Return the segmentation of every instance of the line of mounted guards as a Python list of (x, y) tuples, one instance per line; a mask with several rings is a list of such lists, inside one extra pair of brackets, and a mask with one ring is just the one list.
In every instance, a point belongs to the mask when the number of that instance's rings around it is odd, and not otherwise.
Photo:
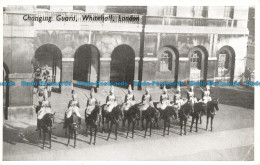
[[(167, 90), (164, 85), (162, 92), (160, 96), (160, 102), (155, 106), (161, 113), (168, 106), (174, 106), (178, 109), (186, 102), (182, 99), (181, 94), (181, 90), (180, 86), (177, 86), (176, 93), (174, 94), (173, 101), (171, 101)], [(81, 116), (79, 112), (80, 105), (78, 100), (77, 95), (73, 89), (72, 92), (72, 98), (69, 102), (67, 109), (64, 116), (64, 128), (68, 127), (67, 126), (67, 120), (74, 112), (78, 116), (79, 120), (79, 126), (81, 122)], [(44, 115), (48, 113), (54, 113), (51, 109), (51, 105), (48, 99), (49, 95), (48, 90), (43, 90), (42, 94), (39, 91), (39, 96), (42, 95), (43, 99), (40, 103), (39, 107), (36, 111), (37, 113), (37, 117), (38, 121), (43, 118)], [(154, 107), (152, 96), (147, 87), (142, 97), (141, 103), (139, 103), (140, 117), (142, 116), (142, 111), (146, 110), (150, 106)], [(106, 98), (106, 102), (104, 107), (104, 111), (111, 112), (113, 108), (117, 106), (118, 102), (114, 93), (114, 87), (112, 86)], [(132, 106), (136, 104), (135, 96), (130, 84), (128, 90), (125, 96), (124, 102), (122, 106), (122, 110), (126, 111)], [(90, 115), (98, 101), (95, 97), (93, 87), (88, 98), (85, 111), (85, 115)], [(205, 103), (212, 100), (210, 96), (210, 87), (211, 86), (207, 85), (205, 91), (200, 87), (202, 91), (202, 97), (201, 101)], [(185, 87), (187, 91), (187, 100), (195, 103), (199, 101), (196, 99), (194, 92), (194, 88), (192, 85), (188, 91)], [(38, 123), (37, 126), (38, 129)]]

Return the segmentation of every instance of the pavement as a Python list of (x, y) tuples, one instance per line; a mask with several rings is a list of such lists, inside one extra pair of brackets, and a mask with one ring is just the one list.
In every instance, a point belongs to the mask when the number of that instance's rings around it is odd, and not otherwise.
[[(98, 132), (96, 145), (89, 145), (89, 137), (86, 137), (86, 133), (84, 124), (82, 129), (78, 131), (76, 148), (66, 146), (67, 140), (62, 129), (64, 113), (66, 109), (71, 96), (70, 91), (64, 92), (60, 94), (53, 92), (50, 100), (52, 105), (52, 109), (56, 111), (52, 139), (52, 149), (42, 149), (42, 142), (35, 131), (36, 127), (36, 115), (31, 119), (22, 119), (14, 121), (5, 121), (3, 131), (3, 160), (77, 160), (81, 161), (86, 160), (186, 160), (236, 160), (249, 161), (254, 160), (254, 89), (242, 86), (238, 87), (216, 87), (211, 89), (212, 97), (220, 99), (219, 111), (215, 117), (213, 127), (213, 132), (205, 130), (205, 117), (203, 117), (203, 123), (199, 125), (199, 133), (193, 133), (187, 132), (186, 136), (179, 136), (179, 126), (177, 121), (171, 122), (170, 136), (162, 137), (163, 129), (153, 129), (151, 137), (144, 138), (144, 132), (137, 128), (135, 138), (126, 138), (126, 133), (120, 128), (118, 136), (118, 140), (114, 140), (114, 134), (111, 134), (111, 139), (106, 142), (107, 133), (102, 133)], [(86, 105), (87, 97), (90, 91), (85, 89), (74, 87), (78, 97), (81, 107), (81, 112), (82, 116)], [(105, 102), (106, 92), (110, 88), (99, 89), (95, 96), (103, 103)], [(123, 101), (124, 96), (128, 89), (122, 88), (115, 88), (115, 93), (119, 101)], [(150, 89), (154, 101), (159, 101), (161, 90), (157, 88)], [(134, 90), (136, 100), (140, 100), (143, 92)], [(199, 98), (201, 97), (201, 90), (197, 87), (194, 94)], [(176, 89), (168, 89), (171, 100)], [(182, 97), (186, 96), (185, 86), (182, 90)], [(190, 121), (189, 120), (187, 129), (189, 131)], [(34, 103), (37, 103), (35, 96)], [(162, 122), (159, 126), (162, 127)]]

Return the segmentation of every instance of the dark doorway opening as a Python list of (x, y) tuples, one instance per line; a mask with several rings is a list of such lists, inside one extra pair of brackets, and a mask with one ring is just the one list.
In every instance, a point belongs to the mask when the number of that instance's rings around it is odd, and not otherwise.
[(126, 84), (131, 84), (133, 89), (134, 74), (135, 70), (135, 53), (133, 49), (130, 46), (126, 45), (118, 45), (113, 51), (111, 56), (110, 81), (113, 82), (121, 82), (123, 81), (128, 83)]

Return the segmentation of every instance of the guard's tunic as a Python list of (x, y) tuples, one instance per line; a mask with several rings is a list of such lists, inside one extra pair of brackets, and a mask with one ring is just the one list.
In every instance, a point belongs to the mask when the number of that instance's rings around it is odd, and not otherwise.
[(157, 108), (161, 108), (159, 109), (163, 110), (168, 106), (170, 105), (169, 95), (167, 94), (162, 94), (160, 97), (160, 102), (157, 106)]
[(109, 112), (111, 112), (113, 108), (117, 106), (117, 103), (116, 98), (114, 94), (110, 95), (112, 94), (109, 94), (106, 99), (106, 105), (105, 109)]
[(125, 95), (125, 101), (122, 108), (123, 110), (127, 110), (132, 106), (135, 104), (135, 99), (134, 94), (131, 93), (130, 95), (129, 93)]
[(188, 100), (193, 102), (194, 104), (196, 102), (196, 98), (194, 96), (194, 92), (188, 92), (187, 95)]
[(181, 94), (180, 93), (176, 93), (174, 96), (174, 104), (178, 106), (174, 106), (178, 109), (180, 109), (181, 105), (185, 104), (184, 103), (184, 102), (181, 98)]
[(94, 98), (89, 98), (87, 101), (87, 106), (86, 104), (87, 107), (85, 111), (86, 115), (90, 115), (94, 109), (96, 104), (97, 104), (97, 99), (93, 97)]
[(50, 113), (52, 113), (50, 102), (48, 100), (44, 100), (40, 102), (40, 107), (41, 107), (37, 114), (37, 119), (39, 119), (39, 120), (43, 118), (45, 114)]
[(210, 91), (204, 91), (202, 94), (202, 96), (204, 103), (208, 103), (207, 102), (212, 100), (212, 98), (210, 96)]
[(75, 112), (76, 115), (81, 118), (81, 116), (79, 112), (79, 110), (80, 106), (78, 101), (76, 100), (70, 100), (69, 105), (68, 103), (68, 108), (65, 113), (66, 117), (66, 118), (70, 118), (73, 113)]
[(153, 108), (152, 98), (150, 94), (144, 94), (142, 97), (142, 102), (141, 103), (140, 110), (145, 110), (150, 106), (152, 106)]

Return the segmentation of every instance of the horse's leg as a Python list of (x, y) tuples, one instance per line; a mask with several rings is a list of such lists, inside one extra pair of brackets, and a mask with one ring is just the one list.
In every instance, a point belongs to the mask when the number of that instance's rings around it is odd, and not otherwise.
[(86, 135), (88, 138), (88, 125), (86, 121)]
[(49, 146), (50, 150), (52, 147), (51, 140), (52, 128), (50, 128), (49, 132), (49, 136), (50, 148)]
[(166, 120), (164, 120), (164, 125), (163, 136), (165, 136), (166, 126)]
[(206, 131), (208, 131), (208, 127), (209, 115), (207, 115), (206, 127)]
[[(126, 120), (125, 117), (122, 121), (122, 129), (124, 132), (125, 130), (124, 131), (125, 125)], [(128, 122), (129, 122), (129, 121), (128, 120)]]
[(77, 135), (76, 130), (77, 129), (73, 130), (74, 136), (74, 149), (76, 146), (76, 133)]
[(144, 127), (144, 119), (141, 119), (142, 129), (143, 131)]
[(128, 125), (126, 138), (128, 138), (129, 131), (130, 125), (129, 119), (128, 121)]
[(190, 128), (190, 132), (192, 132), (193, 125), (194, 121), (194, 115), (192, 115), (192, 120)]
[(202, 115), (200, 115), (199, 119), (200, 117), (200, 124), (202, 124)]
[(46, 134), (44, 130), (43, 133), (43, 144), (42, 148), (44, 149), (45, 145)]
[(214, 115), (212, 115), (211, 118), (211, 131), (213, 131), (213, 123)]
[[(134, 138), (134, 131), (135, 125), (135, 121), (132, 121), (132, 138)], [(130, 122), (129, 125), (130, 127)]]
[(170, 123), (170, 118), (168, 121), (168, 135), (169, 135)]
[(185, 118), (184, 121), (184, 135), (186, 135), (186, 130), (187, 118)]
[(111, 122), (108, 135), (107, 140), (108, 142), (110, 135), (110, 134), (112, 130), (112, 122)]
[(145, 134), (144, 138), (146, 138), (146, 135), (148, 127), (148, 121), (146, 121), (146, 123)]
[(151, 132), (152, 128), (152, 124), (153, 124), (151, 120), (150, 123), (150, 138), (152, 133)]
[(90, 140), (89, 144), (91, 145), (92, 141), (92, 131), (93, 127), (92, 129), (93, 125), (92, 124), (88, 125), (90, 126)]
[(198, 132), (198, 122), (199, 118), (196, 118), (196, 132)]
[(180, 118), (180, 135), (182, 136), (183, 135), (182, 131), (183, 127), (183, 120), (184, 119)]
[(93, 143), (95, 146), (96, 142), (96, 137), (98, 126), (96, 124), (94, 127), (94, 132), (95, 130), (94, 135), (94, 143)]
[(68, 141), (67, 146), (69, 146), (71, 136), (71, 132), (70, 127), (68, 133), (69, 131), (69, 135), (66, 137), (68, 137)]
[(115, 126), (115, 140), (117, 140), (117, 132), (119, 124), (119, 121), (116, 121)]

